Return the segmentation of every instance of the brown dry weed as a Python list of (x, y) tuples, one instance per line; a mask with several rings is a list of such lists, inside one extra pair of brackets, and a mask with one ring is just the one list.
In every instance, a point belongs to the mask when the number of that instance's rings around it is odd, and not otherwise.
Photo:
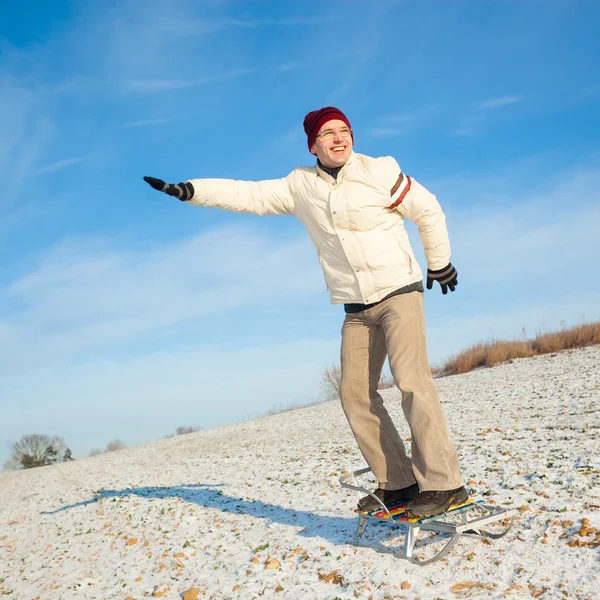
[(600, 321), (568, 328), (564, 327), (560, 330), (543, 334), (538, 334), (535, 338), (527, 340), (497, 340), (487, 343), (476, 344), (462, 352), (449, 358), (443, 365), (432, 369), (434, 374), (438, 376), (465, 373), (480, 367), (490, 367), (510, 360), (557, 352), (564, 350), (600, 344)]

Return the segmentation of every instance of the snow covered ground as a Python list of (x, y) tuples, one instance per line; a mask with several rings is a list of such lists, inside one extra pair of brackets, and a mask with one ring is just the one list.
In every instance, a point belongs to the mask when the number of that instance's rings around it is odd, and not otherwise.
[[(203, 431), (65, 464), (0, 475), (0, 595), (20, 600), (162, 598), (256, 598), (306, 599), (395, 598), (600, 598), (600, 346), (516, 361), (493, 368), (437, 380), (469, 488), (477, 496), (519, 509), (518, 521), (506, 537), (486, 544), (479, 538), (464, 539), (442, 560), (425, 567), (349, 544), (356, 531), (355, 494), (339, 486), (341, 473), (364, 466), (338, 402), (331, 402), (217, 429)], [(365, 541), (376, 546), (398, 537), (393, 527), (369, 525)], [(402, 415), (397, 390), (383, 390), (388, 405), (405, 438), (409, 435)]]

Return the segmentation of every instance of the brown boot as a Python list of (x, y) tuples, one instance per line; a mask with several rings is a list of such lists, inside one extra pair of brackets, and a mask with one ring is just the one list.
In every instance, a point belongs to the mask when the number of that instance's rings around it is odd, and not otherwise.
[[(377, 498), (379, 498), (388, 509), (401, 504), (406, 503), (413, 499), (420, 491), (417, 483), (407, 487), (395, 490), (386, 490), (378, 487), (373, 493)], [(360, 499), (358, 503), (358, 509), (362, 512), (369, 512), (377, 510), (383, 510), (383, 507), (372, 496), (368, 495)]]
[(464, 486), (453, 490), (441, 491), (436, 491), (428, 490), (420, 493), (410, 502), (406, 510), (407, 516), (420, 519), (439, 515), (449, 510), (452, 506), (464, 504), (468, 499), (468, 495)]

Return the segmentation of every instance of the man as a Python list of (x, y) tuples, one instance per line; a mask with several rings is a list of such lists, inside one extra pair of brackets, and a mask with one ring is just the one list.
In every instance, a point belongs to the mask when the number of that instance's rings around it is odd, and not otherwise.
[[(457, 285), (457, 272), (449, 262), (450, 248), (444, 215), (435, 197), (411, 177), (404, 175), (393, 157), (373, 158), (353, 152), (353, 132), (346, 116), (336, 107), (326, 107), (309, 113), (303, 121), (310, 152), (318, 157), (315, 167), (297, 167), (286, 178), (253, 182), (222, 179), (197, 179), (170, 185), (159, 179), (143, 177), (154, 188), (192, 204), (257, 214), (292, 214), (302, 221), (314, 243), (333, 304), (344, 304), (346, 315), (342, 328), (340, 393), (342, 406), (361, 451), (378, 482), (378, 489), (358, 502), (359, 510), (368, 511), (381, 508), (375, 496), (389, 507), (407, 501), (410, 515), (420, 518), (437, 515), (468, 499), (461, 477), (457, 453), (448, 433), (446, 421), (432, 377), (426, 351), (422, 275), (403, 224), (405, 216), (417, 223), (428, 263), (427, 289), (437, 280), (445, 294)], [(402, 394), (402, 407), (411, 431), (412, 460), (406, 455), (405, 448), (376, 388), (387, 353), (392, 374)]]

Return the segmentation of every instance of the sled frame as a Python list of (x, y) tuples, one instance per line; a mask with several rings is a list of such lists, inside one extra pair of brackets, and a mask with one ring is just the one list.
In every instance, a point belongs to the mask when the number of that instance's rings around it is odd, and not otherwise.
[[(415, 564), (424, 565), (439, 560), (444, 557), (464, 534), (473, 534), (483, 538), (498, 539), (506, 535), (513, 525), (516, 510), (487, 504), (482, 500), (472, 501), (467, 504), (437, 516), (418, 520), (399, 519), (403, 515), (392, 515), (388, 509), (371, 491), (360, 485), (359, 477), (371, 471), (368, 467), (341, 476), (339, 480), (342, 487), (356, 491), (361, 496), (368, 495), (374, 498), (381, 506), (381, 510), (366, 513), (358, 512), (359, 521), (356, 536), (352, 545), (369, 548), (367, 545), (360, 543), (360, 539), (368, 523), (372, 521), (394, 525), (404, 530), (405, 534), (403, 552), (371, 548), (378, 552), (391, 554), (399, 558), (406, 559)], [(436, 554), (426, 559), (420, 559), (414, 555), (414, 548), (420, 531), (428, 531), (448, 534), (451, 536), (447, 543)], [(500, 532), (489, 531), (485, 527), (494, 522), (509, 518), (508, 525)], [(482, 509), (488, 513), (479, 517), (470, 518), (469, 511), (474, 508)]]

